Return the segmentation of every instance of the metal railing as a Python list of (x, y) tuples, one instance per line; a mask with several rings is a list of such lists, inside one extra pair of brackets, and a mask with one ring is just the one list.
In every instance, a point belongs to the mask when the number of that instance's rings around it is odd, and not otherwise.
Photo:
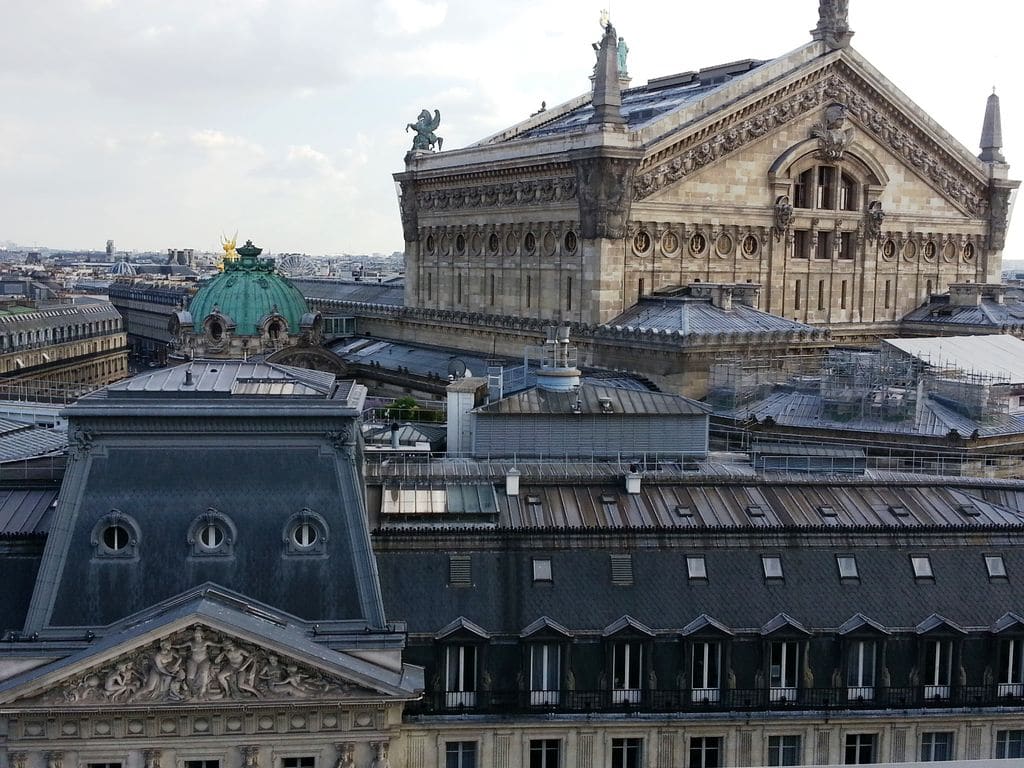
[(926, 695), (926, 685), (910, 687), (879, 687), (794, 689), (785, 696), (772, 695), (776, 689), (716, 689), (713, 695), (695, 695), (691, 689), (636, 689), (631, 696), (623, 696), (621, 690), (579, 690), (545, 691), (541, 697), (528, 690), (494, 690), (474, 692), (471, 700), (462, 695), (456, 700), (447, 692), (427, 692), (421, 700), (407, 704), (406, 715), (549, 713), (579, 714), (598, 713), (693, 713), (751, 711), (926, 709), (999, 707), (1024, 708), (1024, 697), (1008, 693), (999, 685), (988, 685), (953, 687), (943, 695)]

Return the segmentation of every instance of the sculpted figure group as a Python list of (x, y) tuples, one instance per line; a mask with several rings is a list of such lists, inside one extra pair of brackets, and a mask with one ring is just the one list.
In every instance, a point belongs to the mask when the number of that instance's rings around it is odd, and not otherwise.
[(289, 661), (284, 662), (276, 655), (256, 646), (233, 639), (196, 625), (125, 657), (120, 658), (71, 681), (60, 694), (44, 694), (41, 698), (62, 700), (67, 703), (99, 702), (124, 703), (232, 699), (293, 698), (344, 693), (352, 688), (343, 682), (330, 679), (314, 670)]

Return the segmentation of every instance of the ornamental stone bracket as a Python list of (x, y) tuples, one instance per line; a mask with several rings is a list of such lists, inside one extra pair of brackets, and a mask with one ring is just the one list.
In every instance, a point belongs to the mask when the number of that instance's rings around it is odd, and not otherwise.
[(1009, 220), (1009, 202), (1012, 191), (1020, 185), (1020, 181), (993, 181), (990, 190), (989, 229), (989, 247), (993, 250), (1000, 250), (1004, 249)]
[(639, 153), (633, 156), (600, 156), (581, 157), (575, 161), (578, 192), (581, 236), (585, 239), (607, 238), (620, 239), (625, 236), (633, 197), (635, 172), (639, 162)]
[(403, 229), (403, 234), (405, 242), (413, 242), (417, 241), (418, 225), (418, 207), (414, 181), (410, 179), (403, 179), (399, 182), (401, 191), (400, 204), (400, 213)]

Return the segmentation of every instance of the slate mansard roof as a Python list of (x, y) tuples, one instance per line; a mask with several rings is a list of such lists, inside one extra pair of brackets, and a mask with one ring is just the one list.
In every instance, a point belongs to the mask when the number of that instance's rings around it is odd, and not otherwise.
[[(627, 493), (624, 481), (626, 467), (612, 463), (582, 467), (518, 464), (519, 493), (508, 496), (504, 476), (513, 463), (462, 461), (433, 477), (430, 465), (373, 468), (368, 479), (378, 564), (387, 615), (408, 622), (410, 634), (426, 636), (460, 616), (494, 636), (516, 636), (543, 616), (564, 626), (575, 636), (598, 636), (611, 623), (627, 615), (661, 635), (674, 636), (704, 613), (735, 633), (756, 633), (781, 612), (815, 633), (836, 634), (857, 613), (889, 631), (910, 633), (933, 612), (975, 632), (990, 632), (1007, 610), (1017, 610), (1024, 569), (1024, 482), (965, 478), (886, 475), (852, 477), (757, 474), (714, 456), (690, 469), (665, 466), (644, 472), (640, 493)], [(395, 493), (432, 494), (434, 514), (416, 517), (402, 512), (419, 508), (410, 494), (404, 506), (386, 502)], [(468, 557), (469, 579), (465, 585), (449, 585), (451, 555)], [(532, 561), (539, 558), (551, 560), (552, 581), (534, 582)], [(934, 577), (915, 578), (910, 556), (928, 556)], [(837, 563), (839, 554), (855, 558), (858, 578), (841, 578)], [(780, 557), (783, 579), (766, 578), (763, 556)], [(703, 557), (707, 578), (688, 578), (688, 558)], [(990, 577), (985, 557), (1001, 557), (1008, 577)], [(468, 511), (464, 503), (468, 486), (490, 502)], [(628, 558), (629, 580), (617, 580), (611, 557)], [(453, 496), (452, 508), (444, 510), (445, 494)], [(431, 544), (443, 535), (444, 548)]]
[[(69, 420), (70, 456), (27, 622), (38, 632), (49, 626), (102, 626), (209, 581), (312, 621), (346, 621), (380, 627), (383, 619), (366, 528), (361, 479), (352, 457), (359, 441), (355, 427), (366, 389), (350, 382), (336, 382), (332, 374), (261, 363), (198, 361), (117, 383), (84, 398), (64, 411)], [(298, 520), (308, 521), (317, 529), (317, 546), (301, 551), (291, 545), (290, 532)], [(130, 546), (111, 553), (102, 542), (105, 529), (120, 524), (130, 532)], [(204, 550), (198, 542), (200, 527), (214, 522), (222, 531), (224, 545)]]

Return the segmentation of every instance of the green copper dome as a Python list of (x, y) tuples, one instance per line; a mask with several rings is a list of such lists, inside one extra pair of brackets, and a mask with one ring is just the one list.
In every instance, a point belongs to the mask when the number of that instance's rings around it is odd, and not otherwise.
[(261, 249), (248, 242), (237, 250), (239, 258), (224, 262), (224, 271), (201, 287), (190, 301), (189, 312), (198, 329), (207, 317), (216, 309), (235, 324), (233, 332), (235, 336), (258, 336), (260, 322), (275, 313), (284, 318), (288, 325), (288, 334), (298, 334), (301, 317), (311, 311), (300, 291), (284, 277), (276, 273), (272, 259), (258, 259)]

